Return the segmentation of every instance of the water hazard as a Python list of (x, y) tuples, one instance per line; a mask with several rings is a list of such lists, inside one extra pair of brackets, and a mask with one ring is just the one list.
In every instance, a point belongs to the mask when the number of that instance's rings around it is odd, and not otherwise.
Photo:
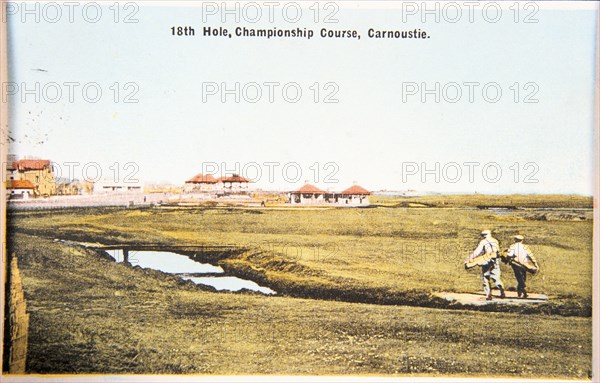
[(261, 286), (252, 281), (230, 276), (216, 277), (197, 277), (183, 276), (183, 279), (191, 280), (193, 283), (212, 286), (219, 290), (240, 291), (238, 290), (246, 289), (263, 293), (269, 295), (276, 294), (276, 292), (266, 287)]
[[(196, 262), (187, 256), (168, 251), (154, 251), (140, 250), (142, 251), (128, 250), (128, 260), (131, 265), (157, 270), (176, 275), (185, 280), (189, 280), (197, 284), (211, 286), (220, 291), (238, 291), (245, 289), (262, 293), (268, 295), (274, 295), (276, 292), (253, 281), (226, 275), (221, 267), (206, 263)], [(104, 250), (118, 262), (123, 262), (125, 258), (122, 248), (114, 250)]]

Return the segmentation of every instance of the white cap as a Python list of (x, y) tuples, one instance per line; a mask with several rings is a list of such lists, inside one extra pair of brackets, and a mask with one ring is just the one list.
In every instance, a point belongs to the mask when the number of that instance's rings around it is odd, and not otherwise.
[(521, 235), (516, 235), (515, 234), (514, 239), (520, 240), (522, 240), (525, 238)]
[(486, 236), (491, 234), (491, 231), (488, 229), (484, 230), (479, 234), (483, 235), (487, 235)]

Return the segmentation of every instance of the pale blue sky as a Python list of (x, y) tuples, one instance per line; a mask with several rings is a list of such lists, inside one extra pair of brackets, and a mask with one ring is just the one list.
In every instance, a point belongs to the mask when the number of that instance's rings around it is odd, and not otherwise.
[[(99, 162), (108, 177), (110, 163), (137, 162), (140, 180), (182, 182), (201, 170), (202, 162), (234, 163), (299, 162), (304, 174), (296, 184), (287, 183), (278, 167), (273, 184), (267, 182), (266, 166), (257, 187), (291, 189), (315, 177), (309, 166), (317, 161), (322, 169), (317, 185), (332, 190), (345, 188), (354, 181), (371, 190), (388, 189), (411, 189), (447, 192), (528, 193), (593, 193), (594, 83), (597, 10), (539, 10), (537, 24), (515, 23), (507, 9), (500, 22), (493, 24), (484, 21), (449, 23), (402, 22), (400, 9), (368, 9), (363, 5), (361, 9), (341, 9), (338, 24), (311, 24), (308, 17), (296, 25), (283, 22), (258, 25), (282, 28), (309, 27), (318, 33), (321, 27), (358, 30), (361, 40), (306, 39), (226, 39), (201, 37), (202, 26), (223, 26), (216, 18), (203, 25), (201, 7), (142, 6), (136, 16), (138, 24), (115, 23), (109, 13), (94, 25), (78, 17), (73, 24), (63, 17), (59, 23), (22, 23), (18, 17), (9, 19), (11, 80), (23, 84), (58, 82), (100, 83), (104, 93), (100, 103), (86, 103), (77, 92), (75, 103), (69, 103), (65, 94), (58, 103), (14, 101), (11, 111), (13, 135), (20, 141), (12, 146), (16, 154), (48, 158), (60, 164), (68, 161)], [(277, 92), (276, 103), (221, 103), (216, 96), (202, 103), (202, 82), (299, 82), (304, 92), (300, 103), (287, 104)], [(458, 103), (419, 102), (417, 95), (402, 103), (402, 83), (498, 82), (504, 92), (499, 103), (484, 102), (479, 87), (474, 104), (466, 101), (466, 93)], [(472, 184), (465, 173), (458, 183), (435, 182), (431, 175), (424, 184), (418, 175), (402, 177), (403, 162), (434, 164), (480, 162)], [(432, 38), (423, 40), (378, 40), (366, 38), (370, 27), (385, 29), (425, 29)], [(338, 104), (313, 103), (309, 87), (314, 83), (338, 83)], [(109, 88), (113, 83), (138, 83), (137, 104), (114, 103)], [(533, 82), (539, 85), (538, 104), (514, 103), (511, 84)], [(504, 174), (498, 183), (485, 182), (480, 168), (491, 161), (499, 164)], [(324, 163), (337, 163), (339, 184), (322, 183)], [(524, 163), (536, 162), (538, 183), (522, 183)], [(196, 37), (172, 37), (170, 26), (191, 25), (196, 29)], [(522, 167), (518, 183), (510, 167), (516, 162)], [(225, 23), (230, 30), (238, 25)]]

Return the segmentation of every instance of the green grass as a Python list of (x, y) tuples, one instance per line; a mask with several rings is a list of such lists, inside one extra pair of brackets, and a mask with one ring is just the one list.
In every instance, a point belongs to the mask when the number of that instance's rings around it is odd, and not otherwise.
[[(500, 197), (463, 197), (450, 208), (405, 208), (396, 201), (371, 209), (258, 209), (219, 207), (139, 209), (101, 208), (11, 212), (9, 216), (9, 243), (20, 259), (27, 297), (32, 311), (33, 346), (29, 365), (31, 372), (111, 372), (260, 374), (450, 374), (488, 376), (534, 376), (587, 377), (591, 363), (592, 225), (584, 197), (546, 197), (549, 206), (572, 210), (558, 214), (536, 209), (545, 203), (541, 195), (530, 198), (528, 208), (503, 214), (471, 207), (501, 205)], [(501, 312), (435, 309), (449, 304), (429, 294), (440, 291), (470, 292), (482, 289), (478, 270), (465, 271), (461, 263), (478, 242), (478, 233), (484, 228), (492, 229), (502, 248), (508, 248), (515, 233), (523, 234), (541, 264), (541, 273), (529, 278), (529, 291), (548, 294), (551, 302), (531, 308), (484, 308)], [(55, 238), (111, 244), (236, 245), (239, 252), (197, 254), (198, 260), (215, 261), (231, 274), (250, 277), (288, 297), (267, 297), (207, 292), (159, 272), (128, 268), (84, 251), (49, 241)], [(515, 287), (513, 272), (502, 264), (505, 285)], [(220, 334), (214, 338), (205, 332)]]
[[(10, 220), (17, 230), (58, 238), (100, 242), (105, 244), (124, 243), (159, 243), (175, 245), (230, 244), (249, 249), (244, 253), (221, 260), (220, 265), (236, 273), (249, 274), (279, 291), (305, 296), (326, 290), (343, 298), (357, 292), (369, 292), (360, 301), (377, 303), (375, 295), (383, 295), (398, 303), (409, 294), (428, 294), (439, 291), (467, 292), (480, 290), (479, 270), (464, 271), (462, 262), (479, 240), (478, 233), (484, 228), (492, 229), (502, 248), (508, 248), (515, 233), (523, 234), (539, 260), (542, 270), (538, 275), (529, 278), (530, 291), (551, 295), (554, 303), (583, 306), (583, 315), (589, 315), (591, 308), (592, 254), (592, 221), (541, 221), (524, 218), (522, 212), (505, 215), (497, 215), (484, 210), (428, 208), (379, 208), (371, 209), (286, 210), (218, 208), (142, 209), (102, 209), (58, 211), (50, 215), (43, 212), (18, 212)], [(507, 287), (515, 287), (515, 282), (511, 268), (501, 265)]]
[(585, 208), (589, 209), (593, 207), (593, 199), (591, 196), (569, 195), (521, 195), (517, 194), (511, 195), (492, 195), (477, 194), (473, 195), (434, 195), (411, 197), (389, 196), (374, 196), (370, 197), (370, 202), (374, 204), (378, 204), (390, 206), (408, 206), (411, 204), (419, 204), (431, 207), (457, 207), (461, 208), (474, 207), (512, 207), (525, 209), (528, 208), (557, 208), (580, 209)]
[(291, 298), (207, 292), (177, 278), (156, 271), (133, 268), (107, 260), (88, 250), (66, 246), (44, 239), (18, 234), (12, 237), (12, 250), (18, 255), (30, 314), (28, 373), (250, 374), (368, 375), (557, 377), (589, 378), (591, 362), (591, 318), (449, 310), (401, 306), (388, 306)]

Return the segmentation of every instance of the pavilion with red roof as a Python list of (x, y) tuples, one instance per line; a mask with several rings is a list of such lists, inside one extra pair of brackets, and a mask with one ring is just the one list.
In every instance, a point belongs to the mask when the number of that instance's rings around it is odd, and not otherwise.
[(244, 194), (249, 190), (249, 185), (252, 181), (237, 174), (233, 174), (229, 176), (225, 176), (217, 178), (210, 174), (198, 174), (185, 181), (184, 191), (189, 193), (198, 192), (215, 192), (218, 194), (234, 194), (239, 193)]
[(217, 183), (217, 179), (211, 175), (198, 174), (185, 181), (184, 190), (186, 192), (193, 192), (197, 191), (199, 192), (214, 191)]
[(307, 183), (298, 189), (289, 193), (289, 202), (292, 204), (296, 204), (311, 205), (316, 204), (350, 206), (361, 206), (369, 205), (369, 197), (372, 193), (358, 185), (354, 185), (340, 192), (333, 192), (325, 191), (313, 185)]
[(241, 190), (247, 190), (248, 186), (251, 181), (248, 179), (241, 176), (237, 174), (230, 175), (232, 176), (221, 177), (217, 179), (218, 188), (220, 189), (232, 191)]
[(327, 192), (316, 187), (316, 186), (307, 183), (297, 190), (290, 193), (290, 203), (295, 204), (319, 204), (324, 203), (325, 199), (324, 197)]

